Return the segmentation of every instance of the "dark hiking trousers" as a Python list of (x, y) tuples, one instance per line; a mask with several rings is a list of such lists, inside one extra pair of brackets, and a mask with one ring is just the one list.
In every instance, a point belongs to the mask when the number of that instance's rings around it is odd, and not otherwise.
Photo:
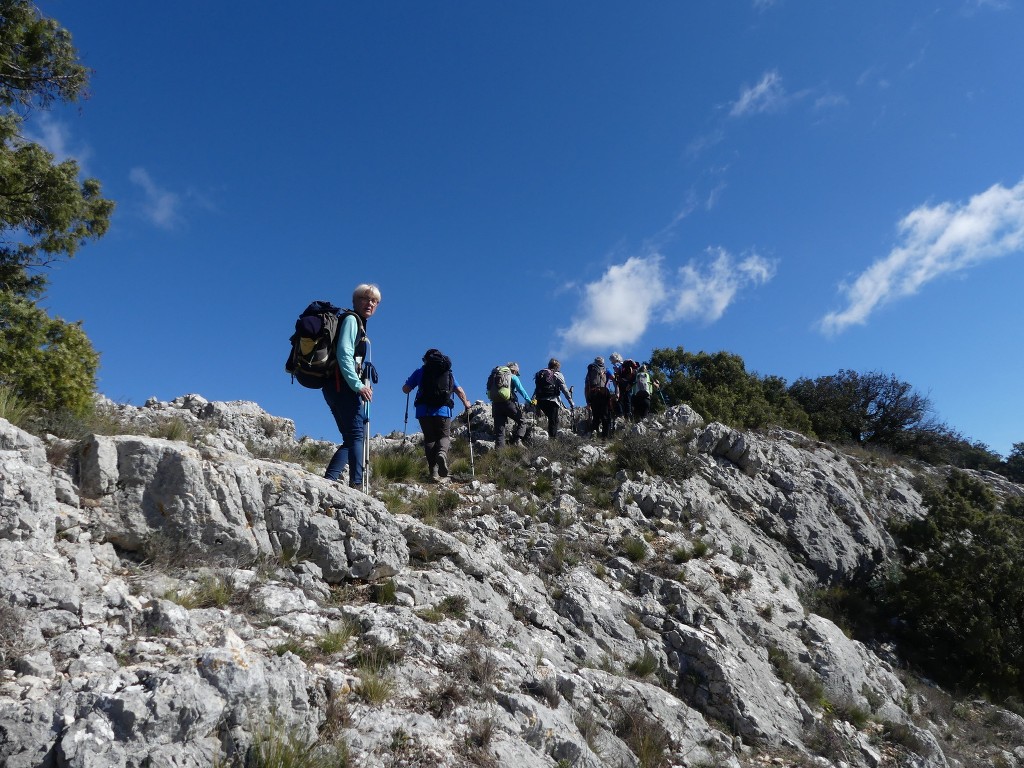
[(539, 400), (536, 407), (547, 417), (547, 431), (550, 438), (556, 437), (559, 425), (559, 417), (561, 408), (557, 400)]
[(604, 392), (598, 391), (592, 394), (588, 399), (588, 403), (591, 409), (592, 415), (592, 419), (591, 428), (593, 432), (598, 433), (600, 437), (607, 438), (610, 430), (611, 422), (611, 402), (610, 393), (605, 390)]
[(514, 428), (509, 442), (514, 445), (524, 439), (528, 428), (525, 423), (523, 410), (518, 403), (510, 401), (497, 401), (492, 403), (492, 415), (494, 420), (496, 448), (502, 448), (505, 444), (505, 433), (506, 425), (509, 420), (513, 421)]
[(638, 392), (632, 396), (633, 420), (638, 423), (642, 421), (649, 413), (651, 401), (651, 394), (646, 392)]
[(448, 417), (438, 416), (426, 416), (418, 418), (423, 436), (424, 448), (429, 470), (433, 472), (434, 467), (438, 465), (439, 459), (443, 456), (447, 467), (447, 457), (450, 445), (450, 425), (451, 421)]

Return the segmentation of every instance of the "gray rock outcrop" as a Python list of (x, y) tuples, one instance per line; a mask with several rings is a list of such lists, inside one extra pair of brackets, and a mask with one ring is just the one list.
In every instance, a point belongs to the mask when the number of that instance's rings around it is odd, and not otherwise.
[[(494, 478), (464, 476), (442, 489), (409, 480), (377, 483), (370, 497), (271, 454), (294, 447), (294, 427), (248, 403), (212, 403), (192, 394), (169, 403), (115, 407), (131, 434), (87, 436), (67, 455), (0, 419), (0, 763), (11, 768), (242, 766), (268, 745), (333, 755), (337, 765), (660, 766), (941, 766), (961, 764), (919, 704), (924, 695), (879, 649), (869, 648), (805, 606), (807, 591), (868, 575), (895, 551), (887, 523), (926, 515), (910, 469), (870, 465), (790, 432), (742, 433), (702, 419), (683, 405), (636, 429), (683, 443), (686, 471), (668, 477), (609, 469), (608, 446), (569, 437), (522, 459), (529, 486), (502, 489)], [(1024, 754), (1024, 721), (1000, 709), (1003, 765)], [(188, 423), (190, 442), (147, 436), (168, 414)], [(490, 437), (484, 408), (476, 406), (472, 430), (482, 449)], [(411, 441), (377, 436), (374, 451), (401, 451)]]

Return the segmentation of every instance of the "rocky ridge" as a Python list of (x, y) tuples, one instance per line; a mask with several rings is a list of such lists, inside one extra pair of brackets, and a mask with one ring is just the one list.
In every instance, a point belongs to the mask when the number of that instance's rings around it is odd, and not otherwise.
[[(813, 590), (871, 573), (895, 551), (887, 523), (925, 515), (914, 474), (940, 469), (906, 467), (852, 455), (791, 432), (739, 433), (678, 406), (630, 433), (639, 443), (680, 445), (677, 462), (660, 475), (609, 469), (609, 446), (569, 436), (494, 460), (487, 407), (473, 406), (474, 469), (515, 468), (523, 484), (480, 471), (439, 488), (415, 480), (376, 481), (370, 496), (326, 480), (293, 459), (313, 444), (295, 440), (294, 425), (247, 402), (218, 403), (192, 395), (139, 408), (106, 404), (128, 434), (87, 436), (83, 441), (41, 440), (0, 420), (0, 760), (8, 768), (289, 765), (380, 766), (919, 766), (1024, 765), (1024, 718), (981, 701), (960, 702), (906, 672), (894, 652), (853, 641), (807, 601)], [(416, 435), (373, 438), (374, 455), (415, 450)], [(267, 761), (270, 750), (292, 750), (296, 763)], [(150, 436), (173, 422), (187, 439)], [(999, 493), (1022, 493), (1004, 482)]]

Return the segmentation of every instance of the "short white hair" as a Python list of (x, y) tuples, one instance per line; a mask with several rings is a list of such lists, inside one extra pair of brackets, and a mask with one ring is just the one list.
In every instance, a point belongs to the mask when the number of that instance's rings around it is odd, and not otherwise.
[(352, 296), (353, 304), (357, 298), (363, 297), (367, 297), (375, 300), (379, 303), (381, 300), (381, 293), (379, 288), (377, 285), (364, 283), (357, 286), (354, 290)]

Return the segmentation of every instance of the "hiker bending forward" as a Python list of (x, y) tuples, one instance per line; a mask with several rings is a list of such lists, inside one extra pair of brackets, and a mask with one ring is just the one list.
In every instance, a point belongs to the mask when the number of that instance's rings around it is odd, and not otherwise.
[(424, 364), (410, 375), (401, 390), (408, 395), (414, 388), (418, 390), (414, 401), (416, 408), (415, 414), (420, 424), (423, 436), (424, 448), (431, 480), (441, 481), (448, 477), (448, 453), (450, 445), (450, 426), (454, 405), (454, 395), (458, 397), (468, 411), (470, 403), (464, 391), (455, 379), (449, 358), (436, 349), (429, 349), (422, 358)]
[[(541, 412), (546, 416), (548, 424), (547, 431), (550, 438), (556, 437), (559, 424), (559, 415), (562, 408), (560, 398), (563, 394), (569, 403), (570, 408), (575, 408), (572, 397), (568, 389), (563, 375), (560, 370), (560, 361), (555, 358), (551, 358), (546, 369), (537, 372), (535, 376), (535, 388), (532, 401)], [(545, 375), (551, 373), (550, 377)]]
[(369, 341), (366, 334), (366, 322), (374, 313), (381, 299), (381, 292), (375, 284), (361, 284), (352, 292), (353, 312), (346, 314), (339, 329), (336, 346), (338, 364), (337, 371), (323, 387), (322, 392), (335, 420), (343, 441), (328, 464), (325, 475), (328, 479), (339, 480), (345, 466), (349, 467), (349, 486), (361, 488), (363, 479), (364, 406), (370, 403), (373, 393), (370, 384), (364, 380), (364, 364), (367, 360)]
[(525, 420), (525, 413), (523, 407), (518, 401), (518, 397), (522, 398), (524, 402), (528, 401), (529, 397), (519, 377), (520, 370), (517, 362), (509, 362), (507, 366), (511, 372), (509, 396), (507, 400), (491, 398), (492, 402), (492, 415), (494, 422), (496, 449), (504, 447), (506, 440), (505, 431), (508, 420), (513, 420), (513, 430), (508, 444), (514, 445), (520, 442), (526, 442), (526, 437), (529, 427)]

